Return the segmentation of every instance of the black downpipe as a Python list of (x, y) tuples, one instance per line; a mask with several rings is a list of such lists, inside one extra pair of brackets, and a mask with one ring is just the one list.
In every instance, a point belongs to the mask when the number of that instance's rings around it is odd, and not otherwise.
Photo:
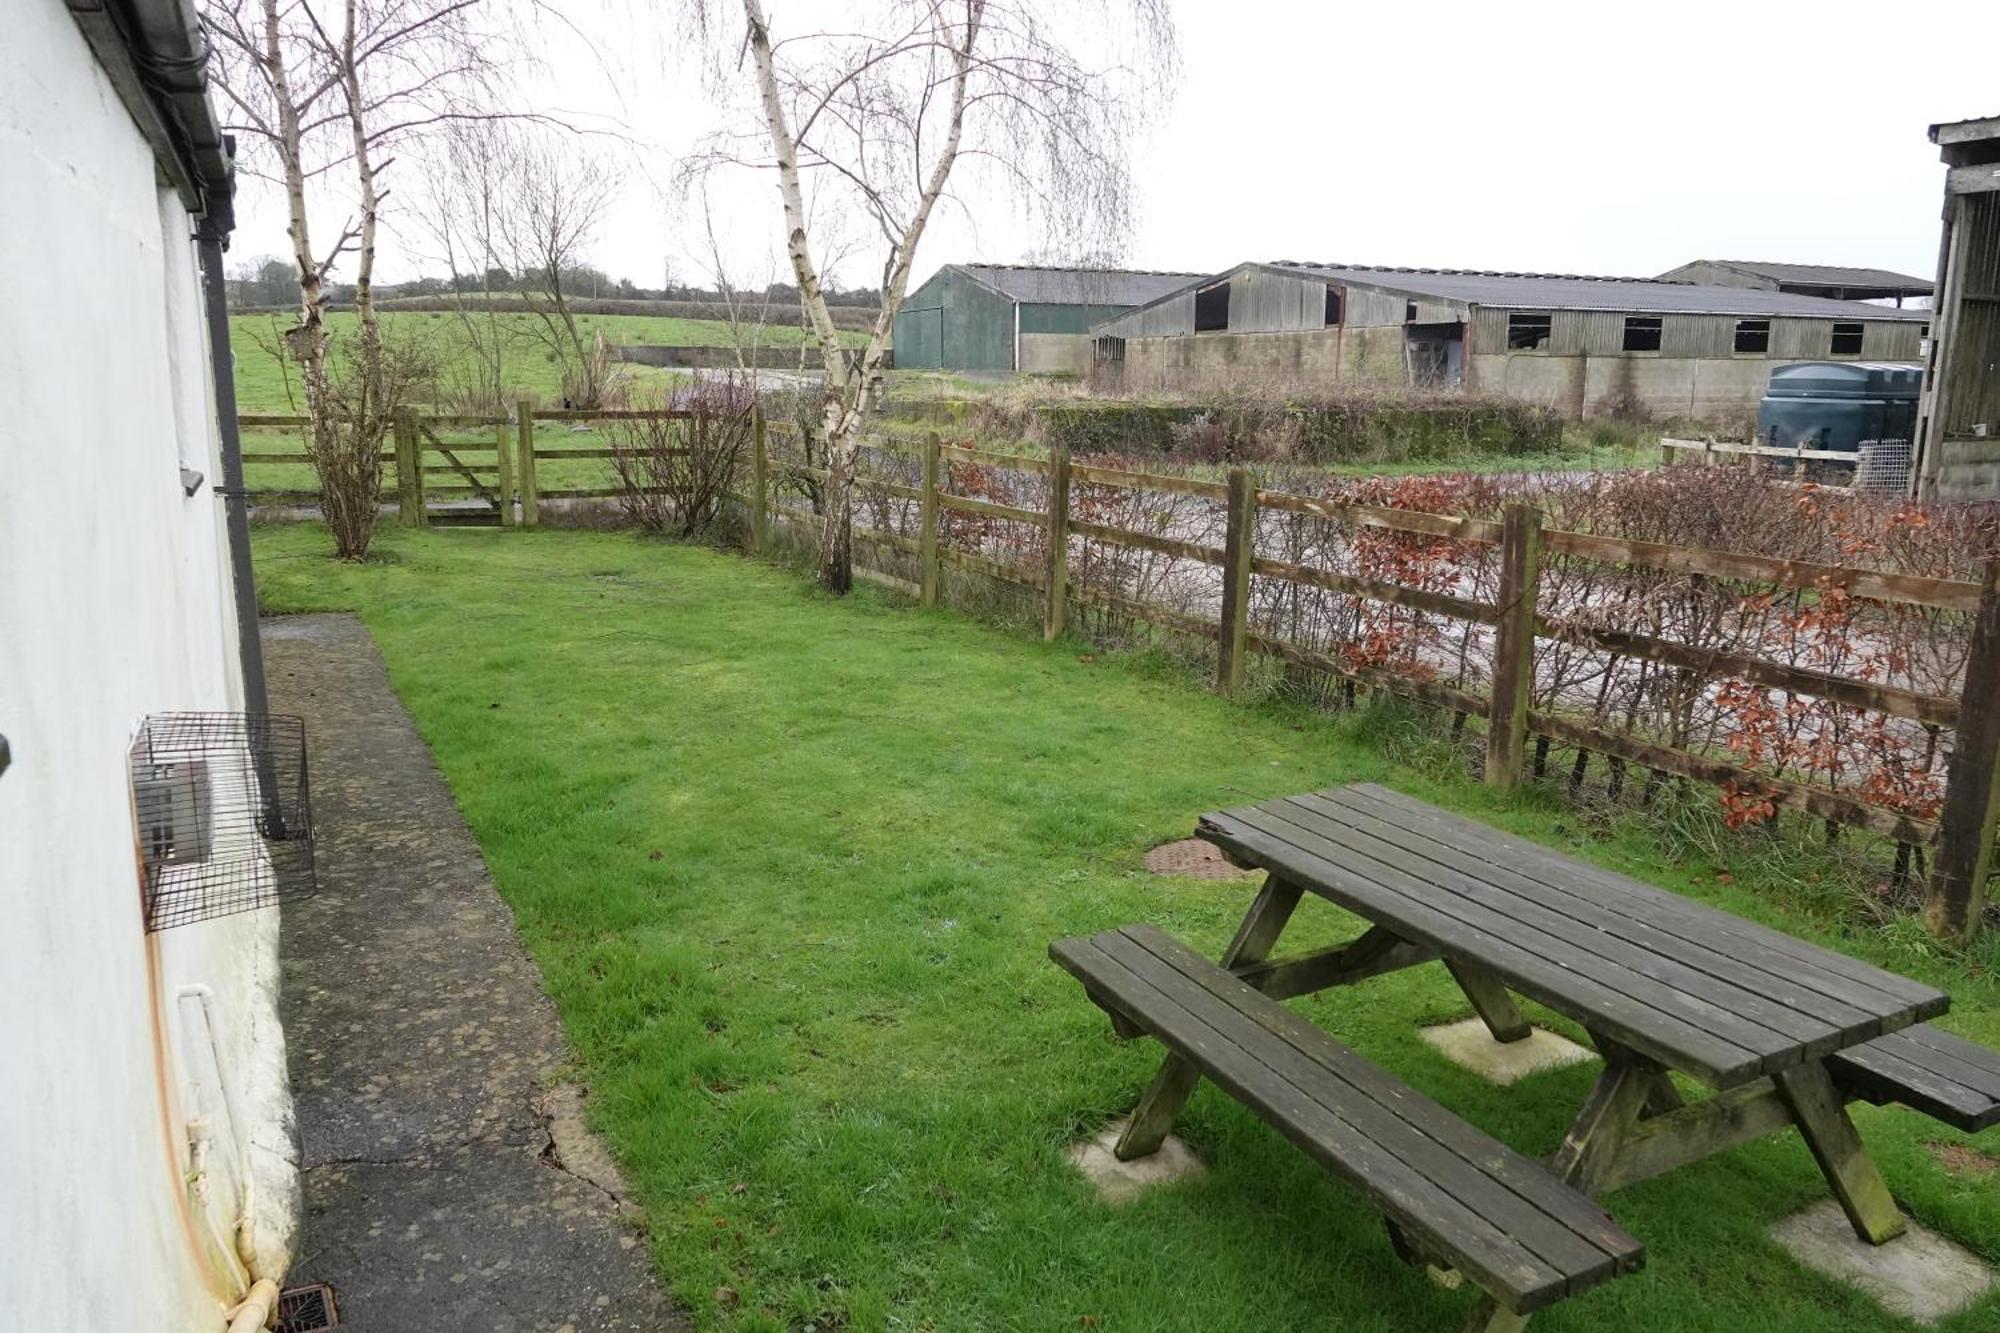
[(258, 605), (251, 556), (248, 516), (223, 266), (222, 237), (209, 221), (204, 221), (197, 236), (210, 347), (210, 360), (219, 431), (222, 485), (216, 489), (224, 504), (238, 632), (240, 665), (246, 711), (259, 716), (269, 713), (268, 694), (259, 634)]

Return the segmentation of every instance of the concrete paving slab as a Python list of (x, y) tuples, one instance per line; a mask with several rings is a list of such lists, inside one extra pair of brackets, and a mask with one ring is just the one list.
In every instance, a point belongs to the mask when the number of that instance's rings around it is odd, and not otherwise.
[(1418, 1035), (1452, 1062), (1501, 1087), (1535, 1073), (1597, 1059), (1593, 1051), (1555, 1033), (1536, 1027), (1522, 1040), (1505, 1043), (1494, 1040), (1484, 1022), (1477, 1017), (1424, 1029)]
[(354, 616), (311, 616), (267, 619), (262, 633), (273, 710), (306, 718), (320, 892), (283, 910), (281, 999), (302, 1149), (305, 1230), (291, 1280), (333, 1283), (344, 1329), (373, 1333), (612, 1333), (688, 1328), (659, 1285), (611, 1156), (583, 1123), (579, 1089), (554, 1081), (568, 1054), (555, 1012), (454, 801), (390, 683), (370, 636)]
[(1804, 1266), (1860, 1288), (1886, 1311), (1922, 1324), (1933, 1324), (1973, 1305), (1994, 1285), (1995, 1277), (1979, 1258), (1954, 1242), (1911, 1221), (1907, 1233), (1878, 1247), (1857, 1238), (1838, 1203), (1830, 1198), (1777, 1223), (1769, 1232), (1774, 1240)]
[(1116, 1205), (1129, 1202), (1151, 1188), (1201, 1176), (1207, 1169), (1182, 1139), (1170, 1134), (1154, 1154), (1128, 1162), (1118, 1160), (1113, 1150), (1126, 1124), (1126, 1117), (1112, 1121), (1096, 1136), (1073, 1145), (1068, 1152), (1069, 1161), (1096, 1187), (1103, 1202)]

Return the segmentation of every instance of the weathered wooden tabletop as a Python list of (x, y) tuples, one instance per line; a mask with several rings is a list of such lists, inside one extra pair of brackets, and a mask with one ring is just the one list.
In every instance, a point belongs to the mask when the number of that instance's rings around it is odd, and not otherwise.
[(1644, 1055), (1721, 1090), (1787, 1070), (1944, 1012), (1949, 997), (1932, 988), (1659, 889), (1594, 867), (1375, 785), (1363, 784), (1227, 810), (1203, 817), (1197, 832), (1242, 864), (1266, 869), (1343, 906), (1403, 939), (1488, 970), (1508, 987)]

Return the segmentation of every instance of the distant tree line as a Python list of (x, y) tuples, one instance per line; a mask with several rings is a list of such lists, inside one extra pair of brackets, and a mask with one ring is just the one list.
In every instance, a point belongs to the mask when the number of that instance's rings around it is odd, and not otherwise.
[[(546, 278), (538, 273), (515, 273), (497, 266), (484, 273), (454, 274), (448, 277), (426, 276), (400, 283), (374, 283), (374, 298), (383, 301), (480, 293), (533, 293), (546, 288)], [(614, 278), (592, 265), (579, 265), (563, 269), (561, 287), (585, 300), (640, 300), (722, 304), (727, 298), (717, 289), (683, 284), (643, 288), (628, 278)], [(233, 266), (227, 285), (231, 308), (242, 310), (282, 308), (298, 304), (299, 275), (292, 261), (266, 255)], [(760, 292), (737, 291), (729, 295), (739, 304), (761, 304), (777, 310), (796, 309), (800, 294), (795, 284), (773, 281)], [(829, 305), (874, 309), (879, 305), (880, 292), (866, 288), (827, 291)], [(351, 306), (355, 297), (355, 284), (330, 281), (326, 284), (326, 300), (333, 306)]]

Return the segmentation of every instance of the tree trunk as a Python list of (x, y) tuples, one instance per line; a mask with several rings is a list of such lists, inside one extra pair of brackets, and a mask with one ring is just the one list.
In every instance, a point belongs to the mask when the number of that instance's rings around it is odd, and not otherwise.
[(798, 162), (798, 144), (786, 116), (763, 0), (743, 0), (747, 29), (746, 40), (757, 76), (764, 115), (777, 166), (786, 228), (787, 250), (809, 325), (820, 348), (826, 376), (827, 480), (821, 537), (820, 584), (841, 595), (852, 589), (852, 489), (855, 461), (873, 389), (879, 380), (895, 317), (904, 297), (915, 251), (955, 163), (964, 119), (971, 56), (983, 19), (983, 2), (968, 3), (962, 46), (951, 51), (954, 65), (945, 142), (925, 179), (914, 213), (891, 249), (882, 304), (865, 351), (853, 364), (847, 360), (812, 256)]
[(853, 583), (852, 538), (853, 484), (864, 418), (858, 413), (845, 410), (839, 398), (829, 396), (826, 411), (826, 482), (823, 488), (818, 578), (822, 588), (841, 596), (850, 591)]

